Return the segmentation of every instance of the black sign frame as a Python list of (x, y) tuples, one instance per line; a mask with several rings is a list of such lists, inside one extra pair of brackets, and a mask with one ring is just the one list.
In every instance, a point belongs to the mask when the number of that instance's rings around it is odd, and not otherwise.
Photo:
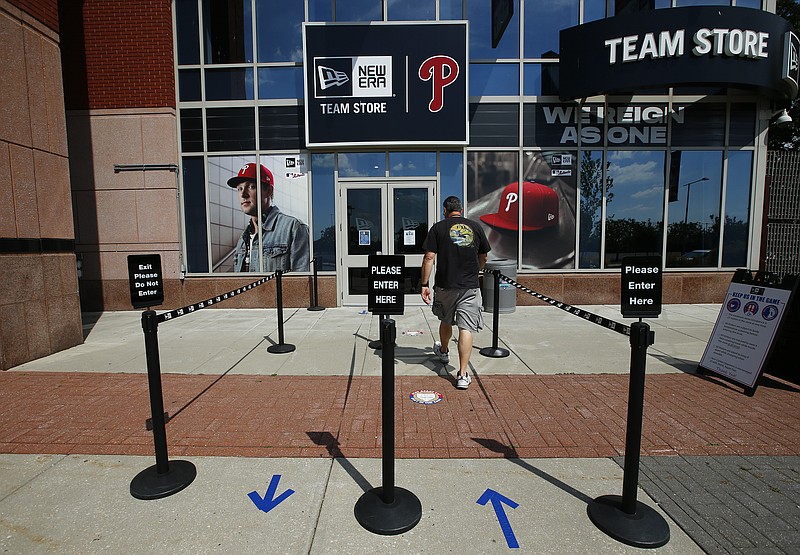
[[(368, 311), (380, 315), (400, 315), (404, 314), (405, 293), (404, 288), (405, 266), (405, 255), (368, 255)], [(378, 302), (378, 298), (387, 295), (395, 295), (395, 303)], [(385, 282), (396, 282), (396, 287), (388, 287)], [(390, 272), (385, 272), (386, 268), (392, 268)]]
[[(662, 311), (663, 269), (661, 256), (634, 256), (621, 259), (621, 312), (624, 317), (657, 318)], [(634, 302), (634, 298), (642, 301), (642, 303)]]
[(468, 26), (466, 21), (431, 21), (425, 22), (303, 23), (305, 140), (307, 147), (420, 145), (469, 145)]
[(162, 305), (164, 300), (163, 276), (161, 258), (161, 254), (146, 254), (142, 255), (128, 255), (127, 260), (131, 299), (131, 303), (134, 308), (147, 308)]

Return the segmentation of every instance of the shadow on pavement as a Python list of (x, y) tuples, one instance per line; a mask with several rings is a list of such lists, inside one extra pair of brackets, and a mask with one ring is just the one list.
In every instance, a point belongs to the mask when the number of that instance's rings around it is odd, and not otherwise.
[(345, 456), (340, 449), (338, 439), (329, 432), (305, 432), (314, 444), (325, 447), (331, 457), (339, 463), (339, 464), (363, 491), (366, 492), (374, 488), (369, 481), (359, 472)]

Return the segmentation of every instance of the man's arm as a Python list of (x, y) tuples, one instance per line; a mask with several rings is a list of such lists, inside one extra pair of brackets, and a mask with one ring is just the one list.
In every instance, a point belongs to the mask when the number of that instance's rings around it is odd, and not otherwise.
[(421, 268), (421, 277), (422, 283), (421, 294), (422, 298), (426, 304), (431, 304), (432, 300), (432, 291), (429, 285), (429, 281), (436, 255), (436, 253), (430, 251), (426, 251), (423, 260)]
[(487, 259), (487, 253), (482, 253), (478, 255), (479, 269), (483, 269), (486, 263)]

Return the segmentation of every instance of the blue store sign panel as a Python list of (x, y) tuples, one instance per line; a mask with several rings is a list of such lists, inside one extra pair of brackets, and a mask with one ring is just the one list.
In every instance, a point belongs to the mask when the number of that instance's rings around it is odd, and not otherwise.
[(713, 85), (736, 86), (768, 90), (771, 95), (793, 98), (797, 95), (797, 39), (787, 21), (772, 13), (746, 8), (713, 6), (664, 9), (605, 19), (565, 29), (560, 32), (559, 91), (561, 99), (574, 99), (616, 92), (627, 92), (648, 88), (687, 85)]
[(467, 22), (406, 23), (339, 24), (305, 23), (304, 28), (306, 145), (311, 146), (427, 145), (463, 145), (468, 143), (468, 93)]

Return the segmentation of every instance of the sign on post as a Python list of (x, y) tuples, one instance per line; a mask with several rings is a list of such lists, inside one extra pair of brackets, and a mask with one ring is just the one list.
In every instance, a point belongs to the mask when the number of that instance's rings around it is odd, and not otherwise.
[(652, 318), (660, 315), (662, 307), (662, 269), (660, 256), (639, 256), (622, 258), (621, 277), (621, 312), (624, 317)]
[(148, 254), (146, 255), (131, 255), (127, 256), (131, 301), (134, 308), (140, 308), (157, 306), (162, 304), (164, 299), (163, 286), (163, 277), (160, 254)]
[(383, 315), (402, 315), (404, 311), (404, 255), (370, 255), (368, 259), (369, 271), (368, 296), (368, 310), (374, 314)]

